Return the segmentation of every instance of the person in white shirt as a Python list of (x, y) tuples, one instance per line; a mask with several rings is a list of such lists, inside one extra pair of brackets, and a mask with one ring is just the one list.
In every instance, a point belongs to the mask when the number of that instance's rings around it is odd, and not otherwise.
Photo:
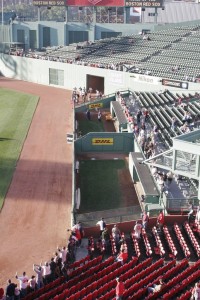
[(30, 289), (31, 292), (35, 291), (36, 287), (36, 280), (34, 274), (31, 278), (31, 280), (30, 278), (28, 282)]
[(66, 260), (67, 250), (65, 246), (63, 247), (61, 248), (63, 249), (59, 249), (59, 247), (57, 248), (59, 252), (60, 256), (61, 260), (62, 258), (62, 263), (64, 264)]
[(104, 218), (101, 219), (101, 220), (96, 223), (96, 225), (98, 225), (100, 229), (100, 235), (101, 237), (102, 233), (104, 230), (106, 226), (106, 224)]
[(142, 228), (142, 224), (140, 224), (137, 220), (136, 223), (134, 227), (134, 234), (137, 239), (139, 239), (141, 235)]
[(19, 285), (22, 296), (25, 297), (27, 293), (27, 289), (28, 283), (29, 278), (26, 276), (26, 271), (25, 273), (24, 271), (22, 276), (18, 276), (16, 272), (16, 276), (15, 276), (18, 281), (19, 279)]
[(43, 269), (43, 274), (44, 284), (48, 284), (50, 282), (51, 276), (51, 270), (50, 266), (48, 262), (45, 262), (43, 266), (41, 262), (42, 271)]

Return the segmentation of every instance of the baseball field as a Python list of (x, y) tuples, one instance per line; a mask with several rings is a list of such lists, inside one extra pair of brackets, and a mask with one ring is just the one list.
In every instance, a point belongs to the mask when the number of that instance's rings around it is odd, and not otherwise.
[(34, 114), (38, 101), (38, 97), (28, 94), (22, 93), (15, 91), (1, 88), (0, 91), (0, 209), (2, 208), (5, 196), (12, 179), (13, 173), (15, 169), (22, 147), (31, 123), (32, 118)]

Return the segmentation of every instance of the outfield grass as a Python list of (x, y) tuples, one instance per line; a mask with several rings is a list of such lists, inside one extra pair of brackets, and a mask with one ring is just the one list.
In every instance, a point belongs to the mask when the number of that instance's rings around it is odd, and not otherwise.
[(98, 120), (93, 121), (93, 120), (90, 121), (86, 119), (87, 120), (80, 120), (79, 123), (79, 131), (81, 131), (82, 135), (84, 135), (90, 132), (102, 132), (106, 131), (104, 129), (103, 122), (99, 122)]
[(31, 95), (21, 93), (5, 89), (0, 89), (0, 209), (1, 209), (8, 189), (12, 179), (13, 173), (15, 169), (17, 161), (21, 152), (23, 145), (25, 139), (31, 123), (33, 115), (35, 111), (38, 101), (38, 97)]
[(80, 180), (81, 198), (80, 213), (92, 211), (97, 211), (111, 209), (120, 207), (121, 198), (121, 194), (119, 186), (118, 175), (117, 170), (125, 168), (125, 162), (122, 160), (99, 160), (101, 161), (93, 160), (89, 160), (85, 161), (80, 161)]

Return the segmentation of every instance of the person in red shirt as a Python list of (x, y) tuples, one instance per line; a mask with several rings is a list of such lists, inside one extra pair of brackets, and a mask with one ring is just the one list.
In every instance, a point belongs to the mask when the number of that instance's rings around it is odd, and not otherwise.
[(116, 300), (122, 300), (123, 298), (123, 296), (125, 289), (123, 282), (121, 282), (120, 278), (116, 278), (117, 283), (116, 290)]
[(127, 261), (128, 257), (128, 253), (124, 251), (126, 250), (122, 249), (120, 253), (118, 255), (116, 259), (116, 261), (120, 261), (122, 264), (122, 265)]
[(162, 230), (164, 223), (164, 216), (163, 211), (160, 211), (160, 212), (157, 219), (157, 225), (160, 231)]

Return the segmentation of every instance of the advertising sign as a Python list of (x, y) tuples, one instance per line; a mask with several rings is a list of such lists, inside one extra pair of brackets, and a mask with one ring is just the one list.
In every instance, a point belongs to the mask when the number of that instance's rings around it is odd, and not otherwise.
[(166, 79), (162, 79), (162, 85), (174, 87), (184, 89), (188, 89), (188, 82), (183, 82), (174, 80)]
[(99, 108), (103, 107), (103, 103), (93, 103), (95, 104), (90, 104), (89, 107), (89, 109)]
[(92, 138), (92, 145), (113, 145), (113, 138)]
[(32, 2), (34, 6), (65, 6), (65, 4), (66, 0), (33, 0)]
[(163, 5), (163, 0), (125, 0), (125, 6), (128, 7), (162, 7)]
[(65, 0), (67, 6), (107, 6), (109, 7), (124, 6), (124, 0)]

